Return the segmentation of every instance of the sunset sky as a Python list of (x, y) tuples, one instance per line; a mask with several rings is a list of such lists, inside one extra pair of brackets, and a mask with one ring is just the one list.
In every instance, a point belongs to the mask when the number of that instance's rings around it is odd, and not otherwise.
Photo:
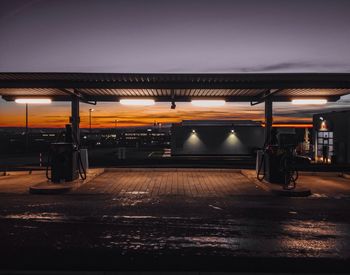
[[(128, 107), (115, 103), (99, 103), (95, 106), (85, 104), (81, 103), (81, 127), (88, 127), (89, 119), (89, 108), (94, 108), (95, 110), (92, 114), (92, 126), (97, 128), (103, 128), (114, 127), (115, 120), (118, 120), (118, 127), (151, 125), (156, 121), (163, 124), (178, 122), (185, 119), (242, 119), (263, 120), (264, 112), (264, 105), (250, 106), (250, 103), (228, 103), (223, 107), (210, 108), (194, 107), (189, 103), (177, 103), (176, 110), (170, 110), (170, 103), (157, 103), (156, 105), (147, 107)], [(336, 103), (329, 103), (325, 106), (294, 106), (289, 103), (274, 103), (274, 121), (286, 122), (291, 121), (310, 122), (313, 113), (335, 110), (347, 110), (350, 102), (350, 96), (346, 96)], [(70, 104), (66, 103), (54, 103), (50, 105), (33, 105), (29, 107), (30, 123), (30, 127), (63, 127), (69, 121), (70, 111)], [(25, 106), (11, 102), (2, 101), (0, 105), (0, 127), (12, 127), (10, 126), (23, 127), (25, 124)]]
[[(0, 72), (117, 72), (121, 73), (140, 72), (218, 73), (303, 72), (350, 72), (350, 29), (350, 0), (165, 0), (0, 0)], [(163, 103), (147, 108), (124, 107), (116, 103), (100, 103), (93, 109), (93, 127), (112, 127), (116, 118), (121, 126), (142, 125), (151, 124), (155, 121), (163, 123), (177, 122), (186, 119), (248, 119), (261, 120), (263, 116), (263, 106), (250, 107), (248, 103), (228, 104), (222, 108), (194, 108), (188, 103), (178, 104), (177, 110), (171, 110), (169, 104)], [(55, 103), (49, 106), (30, 106), (30, 126), (35, 127), (63, 127), (68, 121), (70, 106), (65, 103)], [(319, 112), (313, 107), (296, 108), (288, 104), (277, 104), (275, 108), (275, 121), (309, 121), (313, 112)], [(0, 101), (0, 126), (24, 126), (24, 106)], [(346, 98), (336, 104), (329, 104), (320, 110), (346, 109), (349, 103)], [(87, 127), (89, 105), (81, 104), (82, 127)]]

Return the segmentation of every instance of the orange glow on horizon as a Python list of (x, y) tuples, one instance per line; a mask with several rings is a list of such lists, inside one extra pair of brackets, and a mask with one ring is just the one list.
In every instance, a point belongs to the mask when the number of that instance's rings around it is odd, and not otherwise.
[[(274, 123), (273, 122), (272, 127), (287, 128), (313, 128), (313, 125), (308, 123), (303, 124), (287, 123)], [(265, 127), (265, 123), (262, 123), (262, 126)]]
[[(243, 104), (226, 104), (225, 106), (209, 108), (194, 107), (189, 103), (178, 103), (175, 110), (170, 109), (170, 103), (160, 103), (154, 106), (139, 107), (135, 106), (132, 107), (124, 106), (118, 103), (100, 103), (94, 107), (94, 111), (92, 114), (92, 128), (114, 128), (117, 123), (117, 128), (145, 126), (144, 127), (152, 126), (155, 122), (163, 125), (174, 123), (178, 123), (184, 120), (243, 120), (264, 121), (264, 112), (263, 107), (259, 106), (251, 107), (249, 103)], [(29, 128), (64, 128), (65, 124), (69, 123), (70, 111), (70, 103), (54, 103), (50, 105), (43, 105), (29, 106)], [(4, 102), (0, 100), (0, 127), (25, 127), (25, 106), (16, 103)], [(296, 123), (308, 124), (307, 127), (312, 127), (311, 123), (311, 118), (305, 117), (279, 115), (277, 112), (274, 116), (275, 124), (288, 124), (288, 121), (297, 124), (297, 127), (303, 127)], [(90, 105), (80, 104), (80, 128), (89, 128), (89, 111)]]

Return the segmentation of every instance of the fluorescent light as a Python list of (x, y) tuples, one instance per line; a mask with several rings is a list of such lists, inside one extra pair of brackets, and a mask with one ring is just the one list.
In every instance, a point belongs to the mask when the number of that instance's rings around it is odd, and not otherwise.
[(318, 105), (322, 105), (327, 103), (327, 99), (293, 99), (292, 102), (292, 104), (299, 105), (306, 105), (311, 104)]
[(193, 100), (191, 101), (192, 105), (202, 107), (213, 107), (224, 106), (226, 102), (224, 101), (226, 100)]
[(15, 99), (15, 102), (21, 104), (50, 104), (52, 102), (51, 99), (47, 98), (19, 98)]
[(155, 101), (152, 99), (121, 99), (120, 102), (123, 105), (141, 106), (150, 106), (155, 104)]

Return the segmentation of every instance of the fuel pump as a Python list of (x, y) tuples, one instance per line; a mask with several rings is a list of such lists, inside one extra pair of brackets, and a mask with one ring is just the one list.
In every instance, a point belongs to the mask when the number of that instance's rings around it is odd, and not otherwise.
[(275, 127), (271, 132), (271, 140), (268, 142), (266, 141), (263, 149), (258, 152), (257, 157), (257, 162), (256, 166), (257, 178), (260, 181), (266, 180), (268, 182), (282, 185), (284, 189), (290, 190), (295, 188), (298, 177), (298, 172), (295, 166), (295, 150), (297, 143), (295, 134), (287, 133), (281, 133), (277, 134)]
[[(46, 175), (49, 180), (54, 183), (58, 183), (74, 181), (80, 177), (84, 180), (86, 177), (86, 171), (82, 162), (82, 161), (78, 139), (73, 133), (71, 124), (67, 124), (66, 129), (64, 135), (64, 140), (62, 141), (63, 132), (60, 134), (57, 141), (50, 144), (48, 159), (46, 170)], [(51, 175), (48, 174), (51, 166)]]

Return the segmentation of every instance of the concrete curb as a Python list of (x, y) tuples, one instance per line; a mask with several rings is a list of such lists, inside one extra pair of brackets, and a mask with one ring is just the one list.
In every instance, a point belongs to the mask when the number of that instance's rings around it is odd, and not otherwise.
[(40, 174), (45, 173), (45, 170), (27, 170), (25, 171), (6, 171), (0, 172), (0, 177), (19, 176), (28, 175)]
[(61, 194), (69, 192), (75, 190), (85, 184), (89, 182), (98, 176), (104, 173), (105, 169), (104, 168), (101, 168), (97, 169), (90, 169), (90, 170), (87, 175), (87, 178), (84, 180), (79, 179), (72, 182), (62, 183), (53, 183), (46, 181), (47, 182), (42, 182), (30, 187), (29, 189), (29, 193), (32, 194), (47, 194), (45, 195)]
[(307, 171), (299, 171), (299, 176), (319, 176), (321, 172), (322, 174), (322, 176), (325, 177), (341, 177), (342, 175), (342, 173), (340, 172), (323, 172)]
[(290, 190), (286, 190), (282, 189), (278, 190), (274, 189), (271, 190), (272, 193), (280, 196), (291, 197), (307, 197), (311, 195), (312, 194), (310, 189), (304, 188), (295, 188), (297, 189)]
[(304, 188), (298, 188), (291, 190), (284, 190), (281, 186), (277, 185), (271, 184), (265, 181), (259, 181), (256, 177), (255, 171), (253, 170), (241, 170), (241, 174), (246, 177), (253, 183), (260, 187), (262, 189), (266, 191), (279, 196), (292, 197), (306, 197), (311, 195), (312, 194), (310, 189)]
[(346, 173), (343, 173), (339, 176), (346, 179), (350, 179), (350, 174)]

